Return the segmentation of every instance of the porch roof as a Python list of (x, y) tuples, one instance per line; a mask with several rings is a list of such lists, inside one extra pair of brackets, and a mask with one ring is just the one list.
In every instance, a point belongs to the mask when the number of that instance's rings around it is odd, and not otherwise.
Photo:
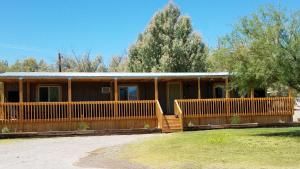
[(100, 78), (107, 79), (142, 79), (165, 78), (218, 78), (225, 78), (229, 76), (229, 72), (174, 72), (154, 73), (150, 73), (142, 72), (136, 73), (130, 72), (132, 73), (124, 72), (6, 72), (4, 73), (0, 73), (0, 80), (3, 79), (96, 79)]

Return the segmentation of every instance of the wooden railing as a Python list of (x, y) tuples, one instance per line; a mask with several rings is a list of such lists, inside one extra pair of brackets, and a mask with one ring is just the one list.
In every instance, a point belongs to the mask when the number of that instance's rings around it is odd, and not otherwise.
[(179, 105), (177, 100), (175, 100), (174, 103), (174, 111), (175, 115), (177, 115), (179, 117), (181, 126), (183, 126), (183, 114), (181, 109)]
[(163, 126), (163, 113), (162, 109), (158, 100), (155, 100), (156, 104), (155, 109), (156, 107), (156, 114), (158, 121), (158, 128), (162, 128)]
[[(175, 106), (177, 102), (182, 112), (183, 117), (210, 117), (229, 116), (238, 115), (238, 116), (261, 115), (292, 115), (293, 113), (294, 102), (293, 98), (289, 97), (278, 97), (276, 98), (239, 98), (217, 99), (191, 99), (179, 100), (175, 101)], [(174, 111), (179, 111), (178, 109)]]
[(21, 113), (20, 108), (20, 104), (18, 103), (0, 103), (0, 120), (3, 121), (14, 121), (19, 120), (21, 116), (20, 113)]
[(137, 101), (98, 101), (76, 102), (35, 102), (13, 103), (0, 103), (0, 122), (7, 122), (20, 121), (24, 122), (31, 121), (29, 122), (42, 121), (62, 121), (83, 120), (122, 119), (142, 119), (157, 118), (156, 107), (157, 102), (154, 100), (139, 100)]

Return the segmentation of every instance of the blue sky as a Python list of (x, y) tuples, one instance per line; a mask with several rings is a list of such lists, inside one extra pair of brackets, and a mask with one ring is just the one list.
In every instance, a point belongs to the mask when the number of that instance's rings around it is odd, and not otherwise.
[[(149, 21), (156, 11), (162, 9), (168, 2), (168, 0), (105, 0), (42, 0), (28, 0), (24, 1), (18, 0), (1, 0), (0, 11), (0, 59), (5, 59), (12, 63), (16, 60), (30, 56), (34, 56), (38, 59), (44, 59), (50, 63), (54, 63), (57, 57), (57, 52), (69, 53), (73, 50), (78, 54), (90, 50), (93, 56), (98, 54), (102, 55), (106, 64), (108, 63), (112, 55), (124, 55), (130, 45), (134, 43), (139, 33), (143, 32)], [(300, 0), (286, 0), (282, 1), (274, 0), (193, 0), (174, 0), (181, 10), (183, 14), (191, 17), (194, 30), (198, 32), (202, 35), (203, 39), (210, 47), (214, 47), (217, 43), (218, 37), (222, 36), (231, 31), (233, 24), (237, 22), (240, 17), (247, 15), (257, 10), (259, 6), (267, 3), (284, 7), (289, 11), (300, 10)]]

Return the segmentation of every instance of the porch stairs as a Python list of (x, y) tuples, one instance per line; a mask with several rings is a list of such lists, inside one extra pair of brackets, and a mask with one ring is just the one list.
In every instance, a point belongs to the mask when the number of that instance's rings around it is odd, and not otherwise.
[(179, 117), (175, 115), (164, 115), (163, 118), (162, 128), (162, 132), (166, 133), (179, 132), (183, 130), (181, 122)]

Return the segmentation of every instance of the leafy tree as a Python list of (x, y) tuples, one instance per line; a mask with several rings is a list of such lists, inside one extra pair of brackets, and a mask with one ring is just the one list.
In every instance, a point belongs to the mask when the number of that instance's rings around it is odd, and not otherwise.
[(224, 37), (219, 41), (219, 45), (217, 49), (213, 51), (212, 56), (209, 57), (210, 66), (210, 70), (226, 70), (232, 73), (234, 76), (233, 86), (238, 86), (242, 93), (248, 92), (252, 88), (265, 88), (278, 86), (278, 83), (282, 84), (286, 84), (297, 89), (300, 83), (299, 76), (300, 71), (299, 56), (299, 38), (300, 40), (299, 31), (299, 17), (287, 17), (284, 12), (271, 6), (263, 7), (257, 12), (249, 16), (242, 18), (238, 24), (234, 28), (233, 32)]
[(61, 64), (62, 70), (64, 72), (69, 72), (76, 71), (76, 61), (73, 57), (69, 56), (63, 56), (62, 61), (61, 59), (61, 63), (58, 62), (60, 61), (57, 61), (57, 65), (59, 66), (59, 64)]
[(51, 72), (55, 71), (55, 67), (54, 69), (53, 65), (48, 65), (44, 60), (40, 60), (38, 64), (38, 71), (41, 72)]
[(169, 3), (163, 10), (156, 13), (143, 33), (139, 35), (138, 39), (135, 44), (130, 47), (128, 55), (129, 61), (129, 67), (130, 71), (139, 72), (151, 72), (155, 71), (168, 72), (205, 71), (205, 62), (207, 54), (207, 48), (204, 44), (199, 34), (193, 31), (190, 18), (186, 16), (182, 16), (178, 7), (171, 3)]
[(5, 60), (0, 60), (0, 72), (4, 72), (8, 70), (8, 62)]
[(14, 64), (9, 67), (8, 71), (21, 72), (34, 72), (47, 71), (51, 71), (51, 69), (49, 65), (48, 66), (44, 60), (40, 60), (39, 62), (33, 57), (29, 57), (22, 60), (17, 60)]
[(74, 51), (72, 56), (64, 56), (62, 60), (62, 71), (66, 71), (68, 72), (72, 71), (79, 72), (102, 72), (106, 71), (106, 68), (103, 62), (102, 56), (100, 55), (97, 56), (93, 59), (91, 59), (90, 54), (90, 52), (82, 53), (84, 54), (77, 56)]
[(119, 56), (112, 56), (111, 61), (109, 65), (108, 71), (111, 72), (126, 72), (127, 70), (127, 65), (128, 65), (127, 61), (127, 57)]
[(279, 32), (278, 47), (279, 48), (278, 53), (278, 59), (277, 57), (279, 71), (280, 75), (279, 79), (283, 84), (288, 86), (300, 92), (300, 11), (296, 12), (298, 13), (293, 13), (291, 17), (283, 18), (287, 20), (283, 27)]

